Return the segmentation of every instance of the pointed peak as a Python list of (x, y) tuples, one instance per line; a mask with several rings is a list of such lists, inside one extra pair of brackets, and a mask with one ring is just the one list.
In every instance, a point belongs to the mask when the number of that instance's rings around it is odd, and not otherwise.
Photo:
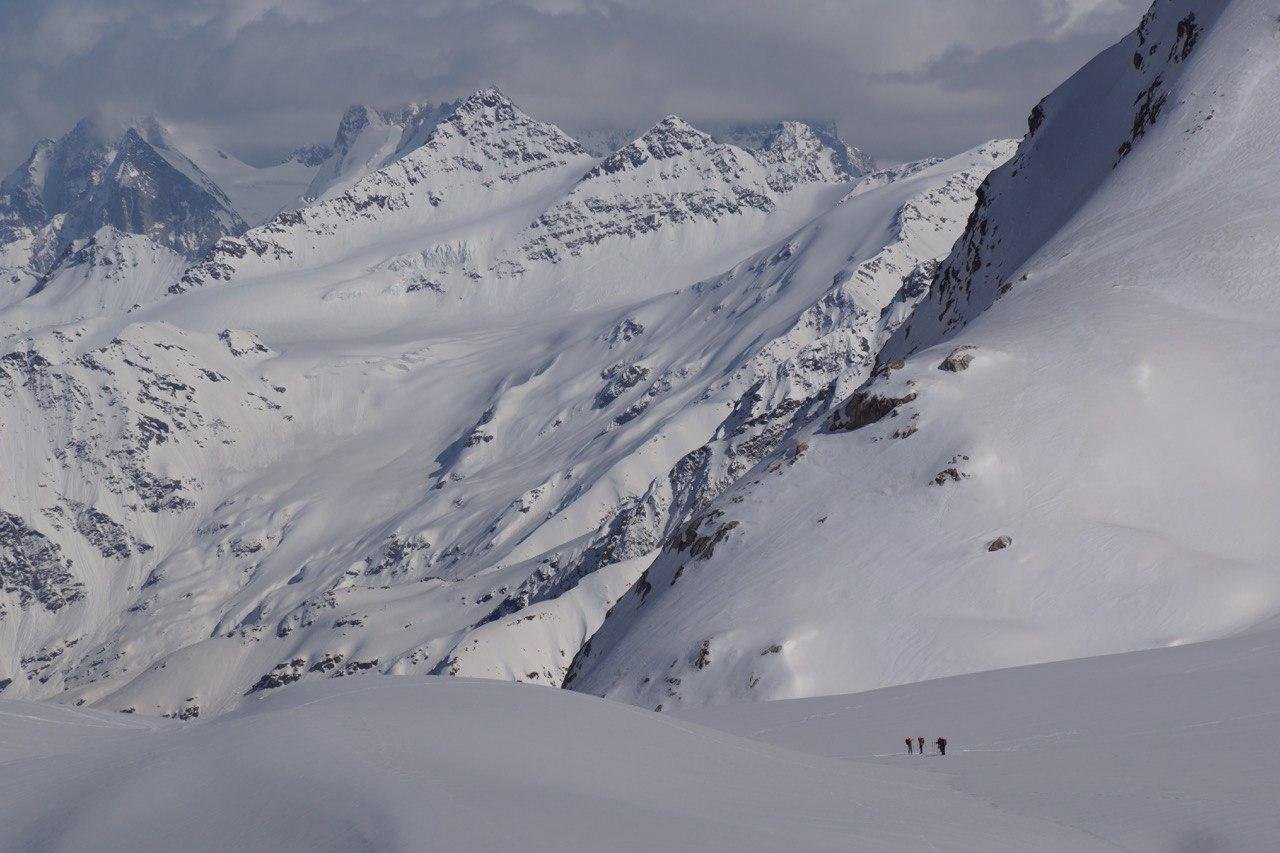
[(663, 118), (641, 137), (641, 139), (655, 135), (676, 133), (681, 134), (691, 134), (711, 140), (711, 135), (699, 129), (683, 118), (671, 113)]
[(167, 136), (167, 130), (154, 115), (146, 114), (138, 115), (100, 109), (92, 112), (80, 119), (64, 139), (72, 140), (82, 144), (113, 145), (123, 138), (129, 130), (136, 131), (141, 138), (155, 144), (163, 144)]
[(778, 123), (765, 145), (765, 149), (769, 149), (807, 144), (836, 149), (848, 148), (847, 144), (832, 131), (813, 123), (797, 120), (785, 120)]
[(519, 111), (515, 104), (495, 86), (489, 86), (476, 91), (461, 101), (457, 106), (456, 114), (467, 115), (497, 110), (504, 111)]
[(816, 135), (816, 131), (814, 127), (805, 122), (794, 120), (785, 120), (778, 123), (775, 131), (775, 135)]
[(115, 141), (123, 135), (129, 123), (117, 115), (111, 114), (103, 110), (95, 110), (80, 119), (65, 138), (74, 139), (80, 141), (104, 144)]
[(473, 93), (470, 97), (491, 100), (497, 100), (510, 102), (508, 98), (501, 91), (495, 84), (482, 88)]
[(698, 129), (677, 115), (668, 115), (639, 137), (609, 156), (584, 176), (583, 181), (636, 168), (649, 161), (665, 160), (692, 152), (705, 150), (719, 145), (712, 136)]
[(664, 159), (684, 151), (700, 150), (712, 147), (718, 144), (711, 135), (699, 129), (678, 115), (671, 114), (665, 117), (621, 151), (634, 147), (646, 150), (654, 159)]
[(803, 121), (787, 120), (779, 123), (763, 148), (756, 152), (756, 157), (770, 169), (770, 187), (780, 192), (788, 192), (799, 184), (818, 183), (840, 183), (858, 179), (874, 170), (874, 161), (862, 152), (846, 143), (834, 133), (834, 128)]

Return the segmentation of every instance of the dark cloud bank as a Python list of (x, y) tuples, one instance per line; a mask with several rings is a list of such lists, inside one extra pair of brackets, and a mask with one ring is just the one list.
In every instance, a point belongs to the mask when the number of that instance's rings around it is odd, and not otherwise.
[(571, 127), (645, 125), (670, 112), (705, 121), (827, 117), (837, 121), (845, 138), (887, 161), (958, 150), (997, 135), (1021, 135), (1028, 107), (1090, 57), (1134, 26), (1149, 0), (426, 0), (0, 0), (0, 173), (17, 164), (38, 137), (60, 135), (80, 116), (95, 109), (154, 114), (198, 130), (209, 139), (259, 163), (302, 142), (328, 141), (343, 107), (354, 102), (388, 105), (409, 100), (441, 100), (494, 82), (533, 115)]

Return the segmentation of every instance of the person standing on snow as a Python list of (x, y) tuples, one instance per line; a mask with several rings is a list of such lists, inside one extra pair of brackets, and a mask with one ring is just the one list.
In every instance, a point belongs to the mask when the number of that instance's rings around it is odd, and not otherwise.
[(945, 756), (946, 752), (947, 740), (945, 737), (939, 737), (936, 741), (936, 745), (941, 756)]
[(905, 740), (909, 755), (913, 753), (913, 743), (911, 737), (907, 737)]
[(924, 754), (925, 738), (921, 736), (917, 738), (918, 746), (918, 754), (923, 755)]

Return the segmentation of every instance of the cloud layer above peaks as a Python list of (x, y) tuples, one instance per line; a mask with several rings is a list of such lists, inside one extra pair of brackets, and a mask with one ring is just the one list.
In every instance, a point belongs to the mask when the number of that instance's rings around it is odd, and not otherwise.
[(343, 107), (358, 102), (380, 105), (454, 97), (494, 82), (536, 117), (575, 127), (642, 126), (672, 111), (697, 120), (772, 120), (787, 117), (834, 118), (849, 141), (888, 161), (955, 151), (996, 135), (1019, 135), (1030, 106), (1083, 62), (1137, 24), (1147, 0), (571, 0), (41, 0), (0, 0), (0, 170), (15, 166), (38, 137), (61, 135), (83, 114), (98, 109), (156, 113), (248, 158), (261, 160), (306, 142), (329, 141)]

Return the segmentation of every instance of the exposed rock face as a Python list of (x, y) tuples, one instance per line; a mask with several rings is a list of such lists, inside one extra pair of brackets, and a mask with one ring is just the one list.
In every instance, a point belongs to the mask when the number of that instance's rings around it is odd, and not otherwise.
[(1006, 535), (1001, 535), (987, 544), (987, 552), (994, 552), (1002, 550), (1009, 547), (1012, 543), (1012, 538)]
[[(49, 611), (56, 611), (83, 598), (83, 584), (73, 576), (71, 562), (63, 554), (59, 545), (29, 525), (20, 516), (0, 510), (0, 583), (5, 594), (16, 595), (19, 606), (37, 605)], [(6, 616), (4, 608), (0, 605), (0, 620)]]
[(167, 131), (152, 118), (125, 124), (90, 116), (61, 139), (40, 141), (26, 162), (0, 183), (0, 249), (11, 267), (21, 264), (38, 276), (49, 272), (68, 247), (78, 240), (87, 239), (103, 226), (112, 226), (123, 232), (147, 235), (160, 244), (189, 255), (203, 251), (223, 235), (241, 232), (246, 226), (221, 190), (173, 145)]
[(850, 431), (860, 429), (895, 414), (900, 406), (914, 401), (918, 396), (914, 393), (908, 393), (899, 397), (882, 396), (870, 391), (858, 391), (832, 416), (830, 428), (834, 431)]
[(939, 365), (939, 369), (947, 372), (958, 373), (968, 369), (975, 356), (976, 347), (969, 345), (963, 345), (953, 350)]
[[(193, 174), (194, 165), (174, 161), (183, 155), (163, 149), (144, 138), (136, 128), (129, 128), (121, 139), (115, 156), (84, 203), (75, 205), (68, 213), (62, 240), (90, 235), (103, 226), (111, 226), (122, 232), (147, 235), (160, 244), (189, 255), (202, 251), (223, 236), (244, 230), (246, 224), (231, 209), (230, 202), (212, 182)], [(186, 166), (186, 174), (177, 167)]]

